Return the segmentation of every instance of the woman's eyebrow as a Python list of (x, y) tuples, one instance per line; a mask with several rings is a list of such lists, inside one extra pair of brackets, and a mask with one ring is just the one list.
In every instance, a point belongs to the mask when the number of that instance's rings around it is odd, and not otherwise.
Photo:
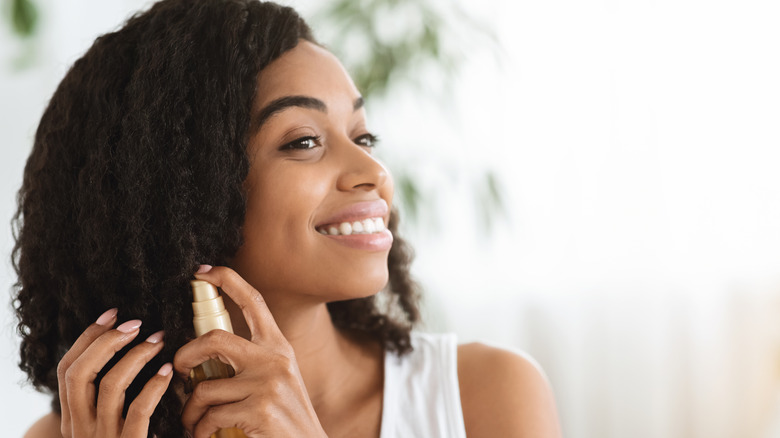
[[(256, 132), (270, 118), (288, 108), (295, 107), (313, 109), (327, 114), (327, 107), (323, 101), (313, 97), (296, 95), (298, 96), (285, 96), (274, 100), (259, 111), (254, 120), (252, 132)], [(353, 111), (357, 111), (364, 106), (364, 99), (358, 96), (353, 103)]]

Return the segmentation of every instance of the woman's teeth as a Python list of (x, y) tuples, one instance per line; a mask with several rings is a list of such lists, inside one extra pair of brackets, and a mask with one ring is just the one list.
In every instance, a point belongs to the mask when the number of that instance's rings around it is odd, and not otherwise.
[(364, 234), (370, 234), (384, 231), (386, 227), (382, 218), (378, 217), (376, 218), (369, 218), (361, 221), (349, 222), (345, 222), (338, 224), (333, 224), (322, 228), (318, 228), (318, 232), (324, 235), (341, 235)]

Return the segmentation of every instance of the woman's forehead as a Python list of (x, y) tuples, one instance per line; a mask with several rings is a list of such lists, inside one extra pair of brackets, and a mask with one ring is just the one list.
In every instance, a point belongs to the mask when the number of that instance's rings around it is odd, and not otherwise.
[(271, 102), (280, 98), (288, 96), (310, 96), (325, 101), (345, 100), (350, 104), (359, 97), (359, 93), (349, 75), (336, 57), (325, 49), (307, 41), (303, 41), (294, 48), (286, 52), (260, 72), (258, 76), (258, 98), (255, 103), (255, 111), (259, 110)]

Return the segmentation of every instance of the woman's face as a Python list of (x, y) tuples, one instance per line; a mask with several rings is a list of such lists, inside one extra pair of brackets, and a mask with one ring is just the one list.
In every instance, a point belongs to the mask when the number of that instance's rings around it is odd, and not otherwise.
[(251, 167), (245, 183), (248, 199), (243, 233), (245, 242), (233, 260), (232, 267), (270, 301), (285, 299), (327, 301), (367, 296), (378, 292), (388, 281), (387, 258), (392, 241), (391, 232), (381, 229), (388, 221), (393, 194), (393, 182), (387, 170), (372, 154), (373, 137), (368, 129), (360, 94), (339, 61), (324, 49), (308, 42), (301, 42), (298, 46), (282, 55), (260, 73), (248, 146)]

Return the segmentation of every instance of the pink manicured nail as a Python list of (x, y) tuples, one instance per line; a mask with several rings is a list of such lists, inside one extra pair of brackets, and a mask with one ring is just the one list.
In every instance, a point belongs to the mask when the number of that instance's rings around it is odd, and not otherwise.
[(161, 330), (151, 335), (147, 338), (145, 342), (151, 343), (154, 344), (158, 343), (163, 340), (164, 335), (164, 331)]
[(132, 332), (136, 330), (141, 326), (142, 322), (139, 320), (131, 320), (125, 322), (115, 329), (123, 333), (128, 333)]
[(170, 363), (166, 363), (159, 369), (158, 374), (162, 376), (166, 376), (170, 374), (172, 370), (172, 364)]
[(103, 313), (96, 321), (96, 324), (103, 326), (108, 326), (116, 318), (118, 310), (117, 308), (112, 308)]
[(196, 273), (200, 274), (209, 272), (212, 268), (212, 266), (211, 265), (203, 264), (201, 265), (200, 265)]

